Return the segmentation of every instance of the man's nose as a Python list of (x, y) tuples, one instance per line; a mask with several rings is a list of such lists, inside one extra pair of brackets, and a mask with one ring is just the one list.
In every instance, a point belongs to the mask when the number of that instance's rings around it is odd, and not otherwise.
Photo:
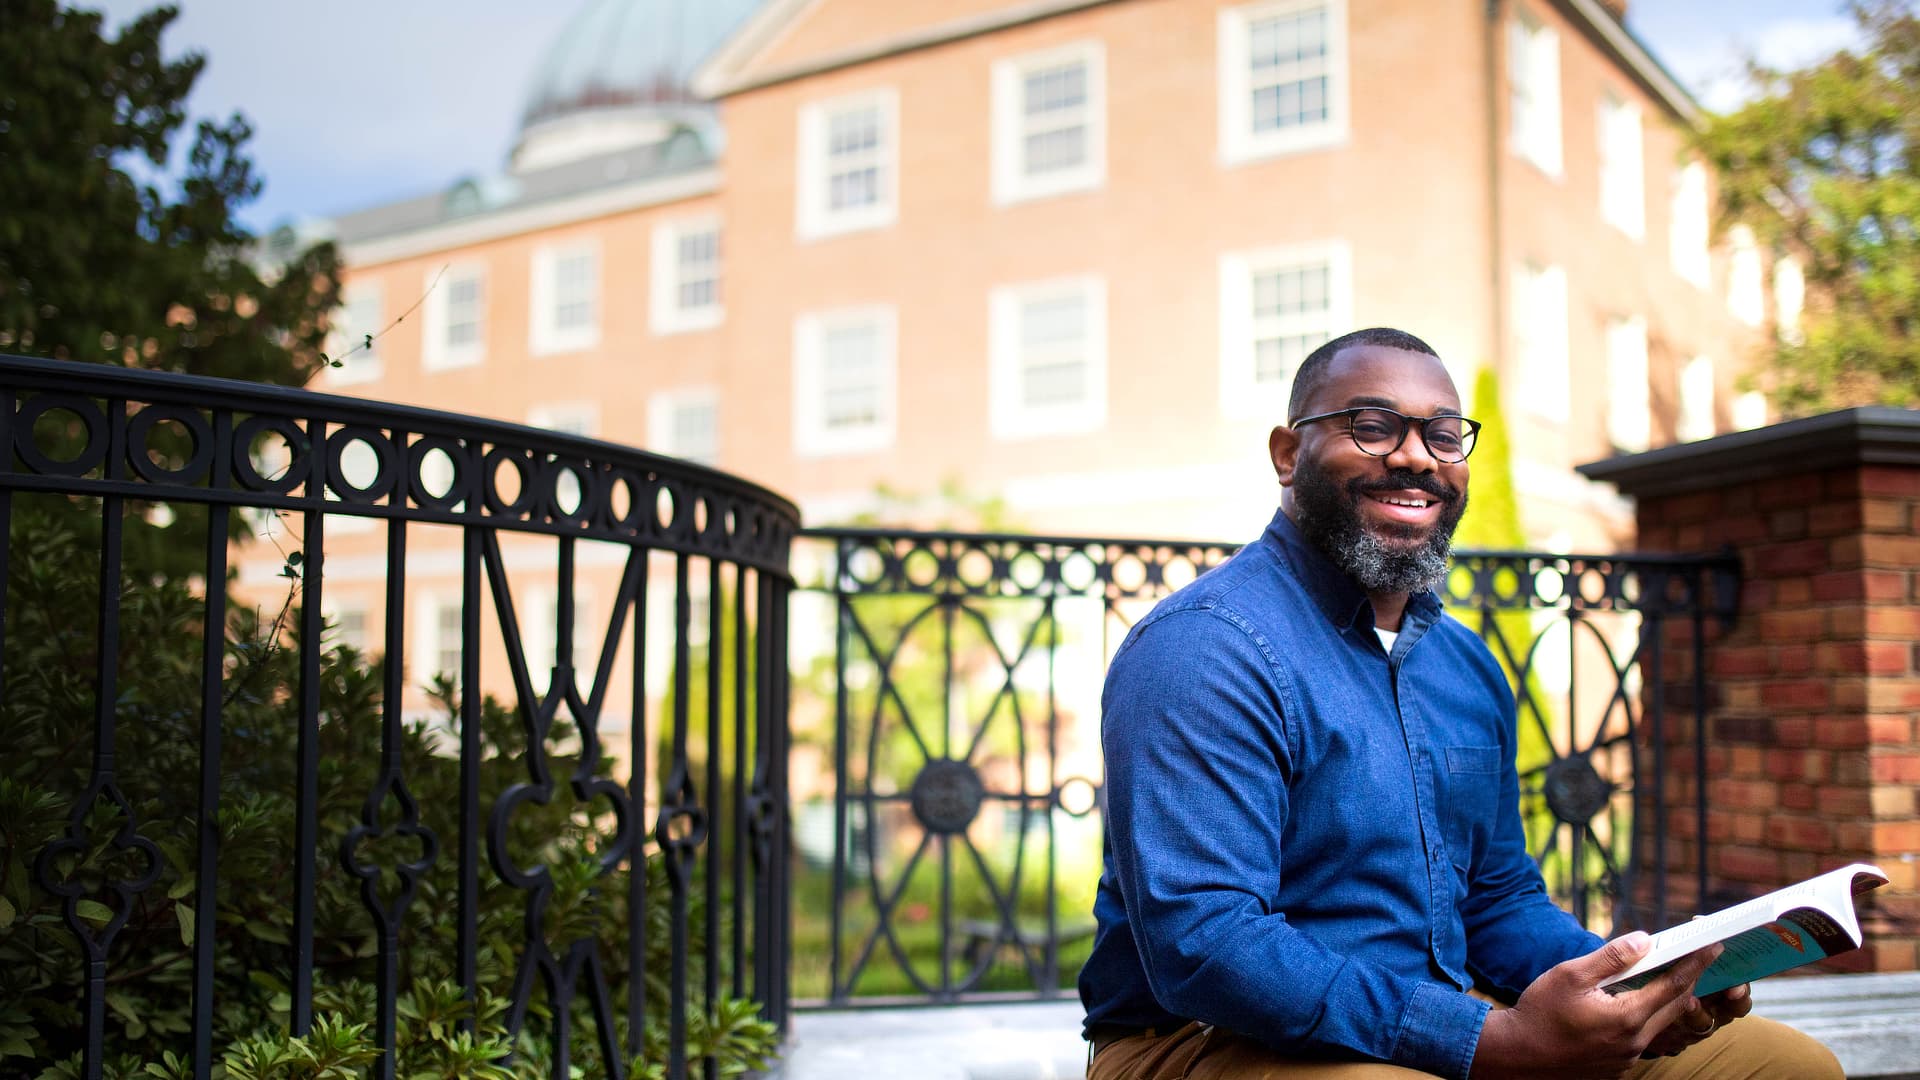
[(1416, 473), (1432, 473), (1437, 471), (1438, 461), (1432, 454), (1425, 441), (1425, 431), (1422, 425), (1410, 423), (1399, 447), (1386, 457), (1385, 464), (1391, 469), (1404, 469)]

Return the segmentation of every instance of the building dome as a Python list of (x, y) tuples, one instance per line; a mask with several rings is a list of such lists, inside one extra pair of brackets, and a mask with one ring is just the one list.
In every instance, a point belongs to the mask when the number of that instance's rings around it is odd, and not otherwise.
[(715, 112), (688, 88), (694, 70), (763, 0), (588, 0), (547, 50), (537, 68), (527, 96), (512, 160), (514, 171), (526, 171), (635, 145), (662, 141), (679, 128), (712, 129)]

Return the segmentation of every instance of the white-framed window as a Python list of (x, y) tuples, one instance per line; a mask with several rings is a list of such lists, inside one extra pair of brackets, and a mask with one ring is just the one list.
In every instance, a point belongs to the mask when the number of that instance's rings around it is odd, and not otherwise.
[(897, 381), (896, 370), (897, 315), (892, 307), (872, 306), (803, 314), (796, 319), (794, 352), (795, 372), (794, 419), (796, 452), (803, 456), (825, 456), (876, 451), (891, 446), (895, 438)]
[(1708, 180), (1705, 165), (1696, 161), (1686, 165), (1677, 173), (1672, 202), (1670, 229), (1670, 254), (1673, 267), (1677, 275), (1705, 289), (1710, 283), (1710, 237)]
[(1508, 69), (1510, 85), (1511, 136), (1514, 152), (1554, 178), (1561, 176), (1563, 167), (1560, 45), (1558, 31), (1542, 22), (1524, 7), (1516, 5), (1508, 36)]
[(1568, 286), (1564, 267), (1524, 264), (1515, 269), (1512, 282), (1512, 312), (1514, 332), (1513, 398), (1534, 415), (1556, 423), (1568, 422), (1571, 408), (1570, 380), (1571, 368)]
[[(558, 594), (553, 585), (536, 585), (526, 590), (524, 600), (519, 606), (519, 630), (530, 681), (536, 694), (545, 695), (550, 687), (552, 674), (558, 663)], [(605, 627), (595, 624), (590, 595), (576, 588), (570, 629), (575, 685), (584, 693), (589, 692), (599, 659), (598, 652), (603, 643)]]
[(996, 437), (1006, 439), (1091, 432), (1105, 425), (1107, 378), (1106, 283), (1097, 277), (1077, 277), (995, 288), (989, 295), (989, 341), (990, 429)]
[(530, 351), (536, 355), (576, 351), (593, 348), (600, 341), (600, 255), (598, 242), (585, 240), (537, 248), (532, 257), (530, 308)]
[(656, 452), (706, 465), (715, 465), (719, 456), (719, 394), (709, 386), (656, 393), (649, 398), (647, 446)]
[(1728, 310), (1736, 319), (1750, 326), (1759, 326), (1765, 321), (1764, 264), (1753, 230), (1748, 225), (1736, 224), (1728, 232), (1731, 249), (1728, 265)]
[(1237, 418), (1270, 418), (1284, 414), (1295, 370), (1311, 351), (1352, 325), (1351, 253), (1345, 242), (1334, 242), (1229, 254), (1221, 258), (1221, 404), (1224, 415)]
[(483, 362), (486, 348), (487, 278), (485, 265), (477, 263), (465, 263), (429, 272), (424, 288), (429, 289), (424, 322), (423, 368), (431, 371), (473, 366)]
[(814, 238), (890, 225), (896, 220), (898, 210), (899, 102), (897, 90), (885, 88), (806, 105), (799, 113), (797, 187), (797, 231), (802, 238)]
[(1731, 419), (1735, 430), (1749, 430), (1765, 426), (1769, 421), (1769, 409), (1765, 395), (1758, 390), (1743, 392), (1734, 399), (1731, 410)]
[(1777, 332), (1781, 340), (1789, 344), (1798, 344), (1805, 340), (1801, 325), (1805, 299), (1805, 284), (1803, 271), (1799, 261), (1789, 254), (1776, 260), (1773, 272), (1773, 286)]
[(587, 437), (597, 436), (600, 414), (599, 406), (591, 402), (560, 402), (536, 405), (529, 408), (528, 425), (563, 434)]
[(332, 643), (337, 646), (350, 647), (363, 657), (371, 656), (368, 617), (366, 607), (357, 601), (330, 600), (323, 605), (324, 615), (332, 627)]
[(1602, 218), (1635, 240), (1643, 239), (1645, 230), (1645, 177), (1642, 118), (1639, 106), (1609, 92), (1603, 94), (1599, 115), (1600, 155), (1600, 193)]
[(1703, 355), (1693, 357), (1682, 367), (1680, 375), (1680, 403), (1677, 434), (1681, 441), (1695, 441), (1714, 437), (1717, 430), (1715, 415), (1715, 370), (1712, 358)]
[(1651, 434), (1647, 325), (1643, 316), (1609, 318), (1606, 329), (1607, 433), (1612, 445), (1620, 450), (1631, 452), (1644, 451), (1650, 446)]
[(1229, 164), (1281, 154), (1325, 147), (1343, 142), (1348, 136), (1348, 68), (1346, 0), (1265, 0), (1222, 10), (1218, 17), (1218, 85), (1221, 158)]
[(419, 686), (429, 685), (437, 674), (445, 674), (457, 683), (460, 675), (463, 636), (461, 600), (457, 594), (417, 593), (414, 607), (416, 618), (413, 636), (413, 652), (408, 665), (412, 681)]
[(699, 217), (663, 222), (654, 227), (651, 240), (650, 303), (650, 326), (656, 336), (714, 328), (722, 323), (725, 314), (722, 298), (722, 232), (720, 219), (712, 214)]
[(1105, 51), (1099, 42), (1086, 42), (995, 61), (991, 71), (993, 133), (992, 146), (992, 197), (998, 204), (1100, 187), (1105, 176)]
[(328, 381), (335, 385), (349, 385), (377, 380), (384, 373), (377, 342), (371, 343), (369, 339), (383, 330), (384, 290), (379, 281), (349, 282), (343, 289), (342, 301), (333, 318), (333, 329), (327, 348), (329, 357), (340, 365), (328, 368)]

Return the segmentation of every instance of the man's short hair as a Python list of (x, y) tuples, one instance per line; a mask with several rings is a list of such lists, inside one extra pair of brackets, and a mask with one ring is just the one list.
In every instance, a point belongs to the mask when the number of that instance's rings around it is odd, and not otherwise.
[(1377, 346), (1424, 354), (1438, 358), (1437, 352), (1429, 345), (1412, 334), (1393, 328), (1376, 327), (1351, 332), (1324, 343), (1307, 356), (1295, 373), (1288, 405), (1288, 423), (1303, 416), (1308, 401), (1325, 380), (1327, 368), (1334, 357), (1342, 350), (1353, 347)]

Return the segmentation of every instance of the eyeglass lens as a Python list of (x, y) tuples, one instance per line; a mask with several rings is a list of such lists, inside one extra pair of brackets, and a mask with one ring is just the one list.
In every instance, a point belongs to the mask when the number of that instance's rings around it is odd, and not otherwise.
[[(1362, 450), (1380, 456), (1390, 454), (1401, 445), (1413, 420), (1388, 410), (1361, 409), (1353, 414), (1350, 421), (1352, 437)], [(1452, 462), (1464, 460), (1473, 447), (1476, 432), (1463, 418), (1451, 416), (1437, 416), (1426, 419), (1422, 424), (1422, 434), (1429, 452), (1437, 459)]]

